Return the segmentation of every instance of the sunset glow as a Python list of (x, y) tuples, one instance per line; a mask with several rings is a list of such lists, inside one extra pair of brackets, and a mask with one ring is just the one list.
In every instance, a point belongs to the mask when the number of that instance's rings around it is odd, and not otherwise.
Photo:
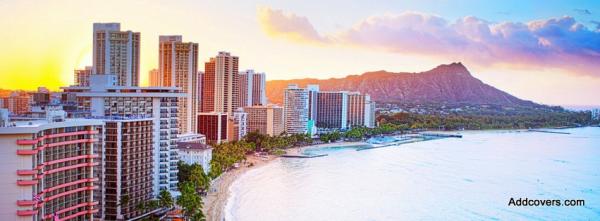
[[(198, 1), (163, 2), (159, 1), (0, 1), (1, 27), (0, 43), (0, 88), (30, 90), (42, 85), (54, 90), (73, 83), (73, 70), (92, 64), (92, 23), (97, 22), (120, 22), (122, 29), (141, 33), (141, 85), (148, 84), (148, 71), (158, 66), (158, 35), (170, 34), (183, 35), (185, 39), (199, 44), (199, 63), (203, 63), (220, 51), (229, 51), (240, 58), (240, 70), (253, 69), (267, 73), (267, 79), (323, 78), (338, 77), (370, 71), (416, 72), (429, 70), (439, 64), (460, 61), (466, 65), (474, 76), (491, 85), (524, 99), (546, 104), (571, 105), (599, 105), (600, 81), (600, 30), (595, 19), (600, 11), (600, 4), (592, 1), (572, 1), (560, 3), (506, 1), (495, 4), (472, 1), (451, 2), (430, 0), (417, 3), (406, 1), (375, 5), (362, 1), (349, 5), (344, 1), (304, 1), (300, 3), (272, 1), (245, 2), (231, 1), (214, 2)], [(545, 4), (543, 10), (535, 6)]]

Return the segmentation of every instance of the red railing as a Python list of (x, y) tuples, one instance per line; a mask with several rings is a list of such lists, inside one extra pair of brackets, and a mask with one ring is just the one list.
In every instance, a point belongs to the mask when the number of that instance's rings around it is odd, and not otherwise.
[(100, 210), (96, 209), (91, 210), (83, 211), (64, 217), (59, 219), (63, 220), (67, 220), (83, 215), (90, 214), (94, 214), (98, 212)]
[(37, 170), (17, 170), (17, 175), (33, 175), (37, 174)]
[(37, 154), (38, 150), (36, 149), (32, 149), (34, 150), (17, 150), (17, 155), (33, 155)]
[(45, 171), (44, 170), (43, 175), (50, 174), (62, 171), (73, 169), (81, 167), (94, 166), (99, 165), (98, 161), (93, 163), (85, 163), (77, 164), (69, 166), (61, 167), (56, 169)]
[(68, 187), (69, 186), (78, 184), (88, 182), (93, 182), (98, 180), (98, 178), (86, 178), (88, 179), (83, 179), (67, 183), (62, 184), (49, 188), (43, 190), (42, 193), (50, 192), (60, 188)]
[(17, 144), (20, 145), (32, 145), (37, 143), (45, 139), (50, 138), (54, 138), (61, 137), (78, 135), (93, 134), (98, 134), (99, 132), (95, 130), (91, 130), (93, 131), (83, 131), (71, 132), (55, 134), (47, 135), (42, 136), (35, 139), (25, 139), (17, 140)]
[(29, 186), (34, 185), (38, 183), (38, 180), (17, 180), (17, 185), (20, 186)]
[(31, 206), (35, 204), (36, 202), (32, 200), (18, 200), (17, 203), (18, 206)]
[(64, 158), (62, 159), (45, 162), (44, 161), (43, 165), (50, 165), (58, 163), (60, 163), (68, 161), (83, 159), (87, 159), (96, 158), (99, 156), (96, 154), (92, 155), (81, 155), (72, 157)]
[[(44, 219), (48, 219), (53, 217), (56, 214), (61, 214), (69, 211), (74, 210), (81, 207), (88, 206), (93, 206), (98, 204), (98, 202), (85, 202), (69, 207), (68, 207), (64, 209), (58, 210), (60, 211), (55, 212), (55, 214), (48, 214), (44, 215)], [(66, 220), (64, 217), (63, 220)], [(81, 212), (85, 212), (87, 211), (83, 211)]]
[(44, 202), (47, 202), (60, 197), (71, 194), (83, 191), (89, 190), (93, 190), (99, 188), (96, 186), (85, 186), (87, 187), (83, 187), (76, 189), (64, 192), (48, 197), (43, 199)]
[(32, 216), (36, 214), (37, 214), (37, 210), (18, 210), (17, 213), (18, 216)]

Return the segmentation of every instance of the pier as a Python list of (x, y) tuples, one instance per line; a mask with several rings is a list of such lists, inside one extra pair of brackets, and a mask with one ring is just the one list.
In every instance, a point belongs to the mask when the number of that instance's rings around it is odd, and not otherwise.
[(281, 155), (281, 157), (288, 158), (312, 158), (328, 156), (328, 154), (320, 154), (310, 155), (294, 154), (283, 154), (285, 155)]
[(453, 138), (462, 138), (462, 135), (460, 134), (451, 134), (435, 133), (419, 133), (424, 136), (436, 137)]
[(570, 134), (569, 132), (565, 132), (553, 131), (546, 130), (534, 129), (530, 129), (527, 131), (532, 132), (548, 133), (561, 134)]

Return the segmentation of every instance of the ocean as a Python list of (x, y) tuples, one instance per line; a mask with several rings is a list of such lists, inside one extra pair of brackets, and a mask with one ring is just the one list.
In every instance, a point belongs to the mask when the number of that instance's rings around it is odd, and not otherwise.
[[(309, 220), (344, 220), (348, 221), (379, 220), (600, 220), (600, 127), (587, 127), (561, 130), (572, 134), (506, 131), (465, 131), (462, 138), (448, 138), (361, 151), (356, 151), (356, 147), (342, 147), (310, 150), (314, 153), (328, 153), (326, 157), (303, 159), (280, 158), (265, 166), (249, 171), (233, 183), (225, 212), (226, 220), (254, 221)], [(509, 205), (511, 198), (515, 201), (526, 199), (533, 203), (549, 200), (561, 202), (561, 206)], [(567, 201), (577, 206), (564, 206)]]

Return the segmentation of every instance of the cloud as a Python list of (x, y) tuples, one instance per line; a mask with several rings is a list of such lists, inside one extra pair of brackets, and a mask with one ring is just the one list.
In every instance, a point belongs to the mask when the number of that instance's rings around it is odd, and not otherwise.
[(593, 23), (592, 24), (596, 25), (596, 29), (599, 30), (600, 30), (600, 21), (593, 20), (589, 22)]
[(572, 17), (567, 16), (527, 22), (509, 22), (493, 23), (470, 15), (452, 22), (440, 16), (414, 12), (373, 16), (358, 22), (354, 26), (335, 33), (319, 34), (306, 17), (262, 7), (259, 11), (260, 22), (268, 36), (291, 40), (304, 43), (352, 46), (398, 53), (440, 57), (463, 61), (483, 66), (498, 65), (509, 65), (534, 68), (559, 68), (578, 74), (600, 77), (600, 30), (591, 30), (579, 23)]
[(271, 36), (284, 38), (295, 41), (302, 42), (327, 42), (327, 40), (319, 35), (307, 18), (290, 13), (285, 13), (280, 10), (276, 10), (266, 7), (260, 7), (258, 10), (258, 19), (264, 31)]
[(590, 10), (586, 9), (574, 9), (574, 11), (582, 15), (590, 15), (592, 14)]

